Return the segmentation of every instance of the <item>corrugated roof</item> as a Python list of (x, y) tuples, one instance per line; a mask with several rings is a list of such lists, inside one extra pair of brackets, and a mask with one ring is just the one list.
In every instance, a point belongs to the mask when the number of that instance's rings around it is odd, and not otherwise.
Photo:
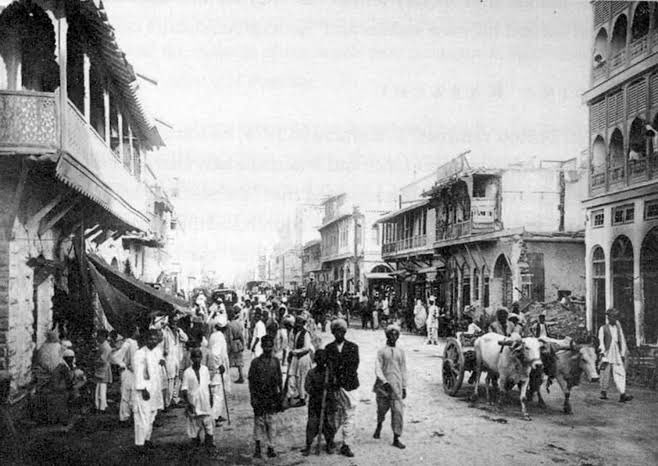
[(402, 214), (417, 208), (428, 204), (430, 199), (424, 199), (415, 202), (403, 208), (393, 212), (391, 212), (379, 218), (375, 223), (385, 223), (394, 218)]

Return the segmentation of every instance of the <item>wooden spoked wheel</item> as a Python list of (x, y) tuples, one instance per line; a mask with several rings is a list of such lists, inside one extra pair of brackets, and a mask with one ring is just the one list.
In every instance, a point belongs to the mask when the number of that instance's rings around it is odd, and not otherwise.
[(461, 387), (463, 381), (465, 366), (464, 355), (461, 346), (457, 340), (453, 338), (448, 338), (444, 351), (442, 377), (444, 391), (451, 396), (455, 396)]

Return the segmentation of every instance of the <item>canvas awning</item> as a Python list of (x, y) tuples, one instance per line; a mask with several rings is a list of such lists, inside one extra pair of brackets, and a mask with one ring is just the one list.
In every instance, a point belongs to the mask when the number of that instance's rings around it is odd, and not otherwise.
[(170, 314), (176, 312), (188, 313), (189, 305), (187, 301), (154, 288), (128, 275), (118, 271), (108, 264), (100, 257), (90, 253), (87, 257), (89, 261), (111, 286), (113, 288), (124, 294), (127, 298), (152, 311), (163, 311)]

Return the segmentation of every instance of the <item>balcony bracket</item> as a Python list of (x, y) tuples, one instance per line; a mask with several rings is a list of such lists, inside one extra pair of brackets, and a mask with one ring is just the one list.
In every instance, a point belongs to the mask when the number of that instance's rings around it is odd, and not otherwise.
[(60, 203), (57, 209), (53, 209), (50, 215), (44, 216), (39, 222), (38, 236), (41, 236), (50, 229), (75, 207), (79, 204), (81, 198), (77, 197), (71, 201), (65, 201)]

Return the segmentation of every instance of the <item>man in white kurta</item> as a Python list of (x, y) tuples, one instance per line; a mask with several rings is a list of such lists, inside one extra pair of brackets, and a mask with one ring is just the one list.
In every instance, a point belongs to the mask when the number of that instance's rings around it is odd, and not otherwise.
[(216, 421), (222, 418), (228, 418), (227, 407), (224, 401), (224, 390), (230, 393), (229, 377), (223, 377), (224, 372), (229, 366), (229, 362), (226, 339), (223, 333), (217, 326), (214, 331), (210, 336), (208, 346), (208, 367), (210, 375), (210, 383), (213, 400), (213, 419)]
[(602, 356), (600, 368), (601, 399), (607, 399), (607, 392), (611, 378), (612, 378), (620, 394), (619, 402), (625, 402), (630, 401), (633, 397), (626, 394), (626, 382), (625, 359), (628, 351), (622, 327), (617, 318), (619, 313), (614, 309), (609, 309), (606, 311), (607, 323), (600, 327), (598, 334), (599, 344), (599, 349)]
[(407, 375), (406, 358), (403, 350), (396, 346), (400, 332), (396, 325), (389, 325), (386, 330), (386, 346), (378, 350), (375, 366), (376, 381), (373, 390), (376, 394), (377, 410), (377, 426), (373, 437), (379, 440), (383, 422), (387, 412), (391, 410), (391, 424), (394, 435), (393, 446), (404, 450), (405, 445), (400, 442), (399, 438), (402, 434), (403, 426), (403, 401), (406, 397)]
[(136, 351), (133, 363), (135, 379), (133, 395), (133, 411), (135, 430), (135, 445), (140, 447), (151, 444), (151, 437), (153, 426), (157, 412), (162, 407), (162, 392), (160, 372), (161, 366), (165, 364), (156, 348), (158, 344), (158, 335), (156, 330), (149, 330), (146, 341), (146, 345)]
[(181, 392), (183, 399), (187, 402), (186, 417), (186, 427), (189, 438), (193, 439), (195, 445), (200, 445), (205, 435), (205, 446), (213, 447), (214, 420), (213, 417), (213, 399), (211, 394), (210, 379), (210, 374), (208, 368), (201, 364), (202, 354), (200, 348), (195, 348), (191, 350), (191, 356), (192, 365), (185, 370), (182, 377)]
[(164, 402), (165, 408), (168, 408), (172, 401), (177, 402), (177, 394), (180, 383), (179, 377), (181, 358), (180, 351), (181, 331), (174, 325), (167, 325), (162, 328), (163, 336), (163, 353), (166, 364), (167, 377), (165, 391), (165, 397)]
[(120, 348), (112, 354), (112, 363), (118, 365), (121, 375), (121, 397), (119, 409), (119, 419), (122, 423), (128, 421), (132, 413), (134, 382), (133, 360), (135, 355), (138, 350), (138, 345), (136, 340), (138, 332), (136, 330), (134, 335), (124, 340)]
[(262, 319), (262, 314), (257, 314), (256, 317), (257, 319), (254, 328), (252, 342), (250, 347), (253, 353), (253, 357), (254, 359), (260, 356), (262, 353), (261, 341), (263, 336), (266, 334), (266, 329), (265, 324)]

